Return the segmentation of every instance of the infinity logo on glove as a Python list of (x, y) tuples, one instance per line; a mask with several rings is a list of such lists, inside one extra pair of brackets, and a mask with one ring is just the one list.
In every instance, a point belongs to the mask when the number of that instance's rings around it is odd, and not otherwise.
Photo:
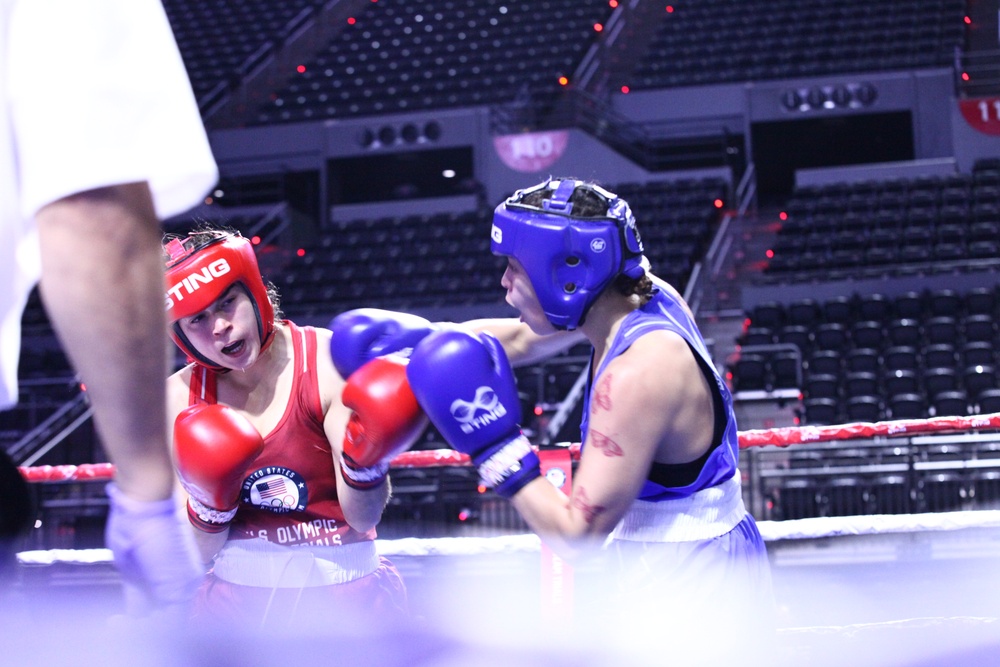
[(451, 414), (460, 425), (461, 429), (464, 433), (469, 434), (480, 428), (501, 418), (507, 414), (507, 409), (503, 405), (494, 389), (488, 386), (482, 386), (477, 389), (472, 403), (457, 398), (450, 406)]

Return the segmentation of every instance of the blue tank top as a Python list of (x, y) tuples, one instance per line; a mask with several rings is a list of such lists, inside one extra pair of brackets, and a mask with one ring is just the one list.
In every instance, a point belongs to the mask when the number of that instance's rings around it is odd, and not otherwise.
[(662, 288), (656, 290), (652, 299), (645, 305), (626, 316), (597, 372), (592, 374), (585, 393), (585, 407), (581, 424), (583, 443), (587, 438), (593, 384), (611, 361), (623, 353), (641, 336), (654, 330), (667, 330), (677, 333), (687, 341), (691, 349), (703, 362), (702, 367), (712, 374), (725, 414), (725, 425), (720, 443), (710, 451), (700, 472), (694, 481), (684, 486), (669, 487), (647, 480), (637, 498), (648, 501), (659, 501), (688, 497), (701, 490), (714, 486), (731, 478), (737, 470), (738, 456), (738, 436), (731, 392), (718, 372), (697, 326), (684, 307), (668, 292)]

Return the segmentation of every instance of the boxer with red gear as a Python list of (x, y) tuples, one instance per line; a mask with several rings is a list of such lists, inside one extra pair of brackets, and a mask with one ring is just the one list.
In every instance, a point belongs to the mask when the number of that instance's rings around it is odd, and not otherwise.
[[(375, 529), (390, 494), (389, 481), (363, 472), (400, 447), (408, 447), (424, 415), (398, 388), (401, 370), (383, 362), (352, 379), (350, 387), (334, 366), (331, 354), (332, 333), (328, 329), (300, 326), (281, 318), (274, 294), (263, 282), (249, 240), (220, 230), (206, 230), (164, 243), (167, 256), (166, 302), (171, 336), (192, 362), (168, 379), (168, 406), (175, 423), (176, 462), (191, 493), (190, 516), (203, 558), (213, 566), (196, 599), (196, 616), (208, 622), (244, 622), (300, 628), (330, 618), (331, 611), (361, 618), (367, 613), (403, 617), (407, 606), (405, 587), (393, 565), (375, 552)], [(231, 433), (223, 437), (204, 435), (211, 430)]]

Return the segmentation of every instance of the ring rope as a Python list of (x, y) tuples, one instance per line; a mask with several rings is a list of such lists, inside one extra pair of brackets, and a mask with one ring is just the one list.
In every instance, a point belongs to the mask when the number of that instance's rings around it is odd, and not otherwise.
[(915, 419), (893, 420), (878, 422), (859, 422), (826, 426), (813, 426), (787, 427), (744, 431), (739, 433), (739, 443), (741, 448), (770, 445), (782, 446), (838, 440), (857, 439), (880, 437), (901, 437), (922, 434), (995, 429), (1000, 427), (1000, 412), (982, 415), (938, 417), (927, 419)]
[[(840, 425), (787, 427), (743, 431), (738, 434), (740, 448), (764, 446), (787, 446), (841, 440), (883, 437), (901, 437), (919, 434), (958, 432), (972, 430), (1000, 429), (1000, 412), (983, 415), (849, 423)], [(20, 472), (27, 481), (40, 483), (112, 480), (115, 468), (111, 463), (20, 467)], [(450, 449), (406, 451), (392, 460), (391, 468), (420, 468), (444, 466), (471, 466), (469, 455)], [(569, 445), (571, 457), (578, 461), (580, 454), (580, 443)]]

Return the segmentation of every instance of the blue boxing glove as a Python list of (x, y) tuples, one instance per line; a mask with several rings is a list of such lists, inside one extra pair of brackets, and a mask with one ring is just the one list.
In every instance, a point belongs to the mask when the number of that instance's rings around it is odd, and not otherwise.
[(509, 498), (540, 474), (539, 459), (520, 429), (520, 405), (514, 374), (499, 342), (489, 334), (476, 335), (459, 330), (443, 330), (426, 336), (413, 351), (406, 371), (412, 390), (431, 421), (453, 448), (470, 456), (484, 483), (501, 496)]
[(372, 308), (363, 308), (345, 312), (335, 317), (329, 326), (333, 333), (330, 346), (332, 359), (337, 370), (345, 379), (370, 360), (390, 354), (407, 352), (436, 328), (430, 321), (415, 315)]

